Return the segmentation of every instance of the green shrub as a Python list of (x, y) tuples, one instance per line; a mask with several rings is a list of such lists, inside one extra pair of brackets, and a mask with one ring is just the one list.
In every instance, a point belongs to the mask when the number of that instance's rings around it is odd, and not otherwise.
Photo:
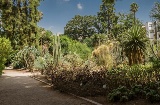
[(156, 90), (154, 90), (150, 89), (150, 91), (146, 93), (146, 99), (148, 99), (151, 103), (156, 102), (160, 102), (160, 94), (158, 94)]
[[(50, 54), (49, 53), (45, 53), (43, 57), (42, 56), (37, 57), (36, 59), (34, 60), (34, 68), (40, 71), (42, 75), (49, 72), (49, 71), (47, 71), (48, 69), (47, 68), (49, 67), (49, 65), (52, 65), (53, 62), (53, 56)], [(52, 71), (50, 70), (50, 71)]]
[(151, 102), (151, 103), (156, 102), (160, 102), (160, 83), (158, 82), (151, 82), (151, 83), (144, 85), (136, 85), (138, 84), (133, 85), (130, 89), (124, 86), (121, 86), (117, 88), (112, 90), (108, 95), (108, 97), (109, 101), (114, 102), (118, 101), (123, 102), (135, 99), (135, 98), (140, 99), (138, 98), (143, 98), (143, 99), (145, 98)]
[(133, 95), (128, 93), (130, 93), (129, 88), (128, 90), (125, 86), (121, 86), (116, 89), (112, 90), (112, 92), (108, 94), (108, 97), (109, 101), (114, 102), (121, 101), (119, 102), (124, 102), (130, 100), (129, 98), (132, 97), (129, 95)]
[(93, 35), (89, 38), (84, 39), (83, 42), (84, 43), (86, 43), (88, 47), (93, 47), (91, 48), (99, 46), (106, 43), (108, 38), (109, 37), (105, 34), (95, 34)]
[(4, 38), (0, 38), (0, 76), (2, 73), (2, 71), (5, 67), (4, 63), (5, 64), (7, 59), (8, 59), (9, 56), (12, 51), (11, 43), (8, 39)]
[(76, 94), (82, 96), (91, 96), (102, 95), (104, 94), (106, 89), (102, 87), (105, 83), (105, 73), (104, 71), (90, 72), (87, 69), (83, 68), (84, 69), (78, 68), (73, 69), (75, 70), (60, 70), (54, 71), (54, 73), (52, 77), (53, 83), (55, 88), (63, 92), (67, 92)]
[[(145, 86), (150, 83), (150, 89), (155, 89), (152, 87), (159, 87), (158, 83), (156, 86), (155, 82), (159, 80), (157, 78), (156, 80), (155, 70), (151, 68), (147, 65), (149, 67), (144, 67), (141, 65), (134, 66), (130, 67), (131, 66), (125, 66), (120, 68), (108, 70), (105, 70), (96, 65), (95, 63), (90, 61), (90, 60), (83, 63), (79, 58), (75, 58), (78, 56), (74, 55), (68, 55), (62, 63), (54, 73), (53, 77), (54, 79), (53, 83), (56, 88), (68, 92), (66, 91), (71, 92), (76, 94), (87, 95), (95, 95), (102, 94), (104, 95), (109, 93), (113, 90), (120, 86), (124, 86), (129, 89), (131, 89), (130, 94), (128, 97), (132, 97), (133, 98), (139, 96), (145, 96), (144, 86)], [(151, 80), (155, 86), (151, 86)], [(134, 85), (136, 84), (142, 84), (140, 85)], [(69, 58), (71, 57), (72, 59)]]
[(144, 92), (147, 100), (148, 99), (151, 103), (156, 102), (160, 102), (160, 82), (159, 81), (157, 82), (151, 82), (147, 84), (144, 88)]
[(24, 68), (25, 66), (25, 68), (30, 70), (31, 72), (32, 70), (34, 65), (34, 61), (40, 54), (38, 50), (34, 47), (32, 45), (31, 47), (25, 46), (27, 47), (23, 47), (25, 48), (21, 50), (15, 55), (15, 58), (14, 56), (12, 63), (13, 61), (13, 65), (14, 67), (18, 65), (19, 67), (19, 65), (22, 66), (22, 64)]
[(73, 40), (68, 37), (63, 35), (64, 36), (60, 36), (61, 49), (63, 54), (65, 55), (71, 53), (73, 54), (74, 53), (78, 54), (82, 59), (88, 59), (91, 54), (91, 50), (87, 45), (75, 40)]

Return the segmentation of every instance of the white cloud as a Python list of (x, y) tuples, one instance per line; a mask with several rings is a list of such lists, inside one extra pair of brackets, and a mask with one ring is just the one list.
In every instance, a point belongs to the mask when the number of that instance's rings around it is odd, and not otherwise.
[(81, 10), (83, 9), (83, 7), (81, 3), (78, 3), (77, 6), (78, 9)]

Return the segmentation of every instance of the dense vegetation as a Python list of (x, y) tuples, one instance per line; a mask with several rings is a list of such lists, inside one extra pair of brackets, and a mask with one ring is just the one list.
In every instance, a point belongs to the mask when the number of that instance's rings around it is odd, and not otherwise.
[[(83, 16), (77, 15), (68, 22), (65, 27), (64, 35), (55, 35), (50, 31), (37, 26), (37, 24), (42, 17), (42, 13), (38, 10), (41, 0), (0, 0), (0, 48), (0, 76), (5, 66), (6, 61), (14, 66), (14, 68), (24, 68), (29, 70), (32, 72), (39, 72), (44, 75), (49, 79), (51, 79), (55, 89), (57, 89), (63, 92), (69, 92), (80, 95), (85, 96), (107, 95), (106, 98), (110, 101), (127, 101), (138, 98), (145, 98), (153, 102), (160, 102), (160, 42), (156, 37), (153, 41), (148, 39), (146, 30), (142, 27), (142, 23), (135, 15), (139, 7), (136, 3), (130, 4), (130, 13), (125, 14), (123, 13), (115, 13), (115, 0), (102, 0), (102, 4), (100, 5), (100, 9), (95, 16), (87, 15), (89, 16)], [(160, 3), (157, 1), (151, 11), (151, 17), (160, 22)]]
[(0, 47), (0, 76), (2, 73), (2, 71), (5, 67), (6, 60), (9, 59), (9, 56), (12, 51), (11, 43), (8, 39), (4, 38), (0, 38), (0, 44), (1, 42)]

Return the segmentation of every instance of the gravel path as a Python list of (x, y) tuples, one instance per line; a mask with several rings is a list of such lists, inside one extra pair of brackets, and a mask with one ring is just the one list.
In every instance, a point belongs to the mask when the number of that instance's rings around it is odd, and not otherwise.
[(22, 72), (24, 71), (10, 70), (4, 70), (4, 74), (1, 76), (0, 77), (0, 105), (94, 105), (90, 103), (72, 96), (55, 91), (50, 87), (35, 80), (29, 77), (30, 73)]

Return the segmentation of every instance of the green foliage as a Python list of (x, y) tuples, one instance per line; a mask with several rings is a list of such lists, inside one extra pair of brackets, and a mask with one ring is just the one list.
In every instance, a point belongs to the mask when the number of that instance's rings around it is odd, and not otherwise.
[(156, 102), (160, 102), (160, 94), (156, 93), (158, 92), (154, 90), (150, 90), (146, 95), (147, 98), (151, 103)]
[(85, 69), (86, 67), (82, 69), (83, 68), (78, 67), (78, 68), (71, 69), (69, 70), (63, 69), (55, 71), (52, 78), (53, 82), (55, 88), (63, 92), (68, 92), (80, 95), (81, 96), (92, 96), (99, 95), (103, 94), (105, 89), (103, 88), (103, 84), (105, 73), (103, 71), (91, 72), (90, 73), (88, 69)]
[[(124, 32), (129, 29), (133, 26), (134, 26), (134, 17), (132, 13), (119, 13), (118, 16), (119, 17), (118, 20), (118, 25), (116, 25), (117, 36), (118, 36)], [(135, 19), (137, 25), (138, 25), (142, 26), (143, 24), (137, 17), (136, 20)]]
[[(113, 90), (120, 86), (124, 86), (126, 87), (126, 91), (122, 91), (121, 93), (115, 94), (119, 96), (119, 101), (128, 101), (133, 98), (133, 99), (140, 96), (146, 98), (146, 94), (149, 92), (144, 90), (144, 86), (147, 86), (151, 81), (154, 83), (160, 80), (159, 76), (160, 74), (160, 73), (159, 69), (153, 69), (153, 64), (139, 65), (129, 66), (125, 65), (119, 66), (118, 67), (114, 69), (106, 70), (103, 68), (98, 66), (94, 60), (90, 59), (85, 62), (76, 54), (67, 54), (66, 56), (62, 57), (59, 64), (55, 70), (53, 67), (49, 67), (48, 66), (49, 70), (53, 70), (52, 81), (55, 88), (63, 92), (68, 92), (84, 96), (91, 95), (91, 96), (100, 95), (104, 95), (109, 93)], [(149, 85), (150, 89), (157, 89), (153, 87), (159, 87), (159, 85), (154, 86), (151, 84)], [(124, 97), (120, 98), (121, 94)], [(143, 84), (141, 85), (134, 85), (136, 84)], [(114, 96), (111, 98), (116, 97), (118, 96)]]
[(41, 56), (37, 57), (37, 59), (35, 59), (34, 64), (34, 68), (40, 70), (41, 72), (44, 68), (45, 70), (45, 67), (47, 64), (45, 60), (47, 60), (43, 57), (39, 57)]
[(134, 15), (134, 26), (136, 23), (135, 13), (138, 11), (138, 7), (137, 3), (132, 3), (130, 6), (130, 10)]
[(48, 30), (43, 30), (45, 29), (41, 28), (39, 30), (38, 36), (37, 34), (38, 38), (37, 37), (38, 43), (36, 44), (40, 46), (36, 47), (39, 49), (37, 50), (40, 50), (42, 55), (44, 55), (48, 50), (50, 54), (53, 52), (53, 44), (54, 36), (52, 32)]
[(10, 54), (11, 54), (12, 50), (11, 43), (8, 39), (4, 38), (0, 38), (0, 76), (2, 73), (3, 68), (4, 70), (5, 65), (3, 64), (5, 64), (7, 59), (8, 59)]
[(116, 16), (115, 11), (114, 4), (115, 6), (114, 2), (110, 2), (106, 0), (102, 0), (102, 4), (100, 6), (100, 12), (98, 12), (99, 27), (100, 27), (102, 33), (104, 33), (110, 36), (107, 37), (112, 38), (113, 38), (113, 36), (111, 32), (111, 30), (113, 30), (115, 25), (117, 24), (118, 17)]
[(63, 57), (63, 61), (62, 62), (63, 64), (68, 66), (68, 69), (66, 70), (74, 70), (74, 69), (82, 66), (83, 65), (83, 61), (84, 61), (78, 54), (74, 53), (73, 54), (71, 53), (69, 54), (68, 54)]
[(94, 34), (89, 38), (87, 38), (83, 40), (83, 43), (86, 43), (88, 47), (93, 47), (91, 48), (99, 46), (102, 44), (106, 43), (108, 38), (107, 35), (103, 34)]
[(25, 46), (27, 47), (23, 47), (25, 48), (21, 50), (17, 53), (13, 59), (13, 61), (12, 61), (14, 66), (24, 65), (22, 66), (25, 67), (25, 68), (30, 70), (31, 72), (32, 70), (34, 65), (34, 61), (37, 57), (37, 56), (41, 54), (39, 52), (35, 47), (31, 46), (32, 47)]
[(154, 61), (152, 62), (159, 60), (160, 60), (160, 41), (158, 40), (150, 40), (148, 45), (147, 48), (147, 56), (149, 57), (149, 61)]
[(109, 101), (116, 102), (118, 101), (123, 102), (130, 100), (129, 98), (132, 97), (128, 95), (133, 95), (129, 93), (129, 89), (125, 88), (127, 87), (121, 86), (119, 87), (116, 89), (112, 90), (112, 92), (108, 94), (108, 97)]
[(155, 3), (151, 11), (150, 16), (155, 19), (158, 20), (160, 20), (160, 12), (159, 14), (160, 8), (160, 2), (155, 2)]
[(135, 99), (136, 98), (145, 98), (151, 102), (151, 103), (156, 102), (160, 102), (160, 93), (158, 92), (160, 88), (160, 85), (155, 82), (153, 82), (149, 83), (149, 84), (145, 86), (141, 85), (134, 85), (130, 88), (132, 89), (128, 89), (127, 87), (123, 86), (121, 86), (111, 91), (108, 95), (108, 99), (113, 102), (114, 102), (118, 101), (123, 102)]
[(36, 40), (37, 34), (38, 29), (37, 24), (42, 17), (42, 13), (39, 11), (37, 7), (41, 4), (40, 3), (41, 0), (6, 0), (1, 0), (0, 6), (1, 16), (0, 18), (3, 24), (0, 25), (2, 25), (1, 28), (2, 33), (4, 33), (3, 36), (10, 39), (13, 47), (13, 49), (20, 49), (24, 47), (25, 46), (29, 46), (34, 45)]
[(73, 40), (67, 36), (65, 35), (61, 35), (63, 36), (60, 36), (61, 50), (64, 55), (68, 54), (70, 51), (71, 50), (73, 49), (69, 48), (72, 46), (72, 42)]
[(55, 69), (56, 69), (59, 63), (61, 55), (63, 54), (61, 54), (61, 50), (60, 37), (57, 35), (54, 36), (53, 45), (53, 57), (54, 61), (53, 64)]
[[(88, 59), (91, 55), (91, 49), (85, 44), (75, 41), (73, 41), (72, 45), (74, 46), (71, 47), (73, 52), (77, 53), (82, 59)], [(74, 48), (74, 52), (73, 50)]]
[(88, 58), (91, 54), (91, 50), (88, 46), (87, 48), (87, 45), (75, 40), (73, 40), (66, 36), (60, 36), (61, 49), (63, 54), (66, 55), (66, 54), (70, 54), (70, 53), (72, 54), (76, 53), (77, 54), (83, 59), (88, 59)]
[(129, 61), (129, 65), (138, 64), (143, 63), (143, 59), (144, 53), (146, 49), (146, 44), (148, 43), (146, 43), (148, 40), (146, 36), (146, 32), (145, 29), (144, 29), (140, 26), (134, 25), (136, 26), (134, 26), (130, 29), (122, 34), (121, 39), (121, 44), (123, 45), (125, 54), (127, 57)]
[(53, 56), (47, 52), (47, 53), (44, 54), (42, 58), (42, 56), (38, 56), (34, 61), (34, 68), (40, 71), (42, 75), (44, 75), (42, 74), (49, 75), (46, 73), (50, 73), (52, 71), (48, 69), (50, 65), (52, 65), (54, 61)]
[(86, 37), (90, 37), (92, 34), (96, 33), (95, 27), (94, 26), (94, 22), (96, 19), (96, 17), (94, 16), (83, 16), (77, 15), (73, 18), (67, 23), (64, 29), (64, 34), (75, 40), (80, 40), (80, 41), (86, 38)]

